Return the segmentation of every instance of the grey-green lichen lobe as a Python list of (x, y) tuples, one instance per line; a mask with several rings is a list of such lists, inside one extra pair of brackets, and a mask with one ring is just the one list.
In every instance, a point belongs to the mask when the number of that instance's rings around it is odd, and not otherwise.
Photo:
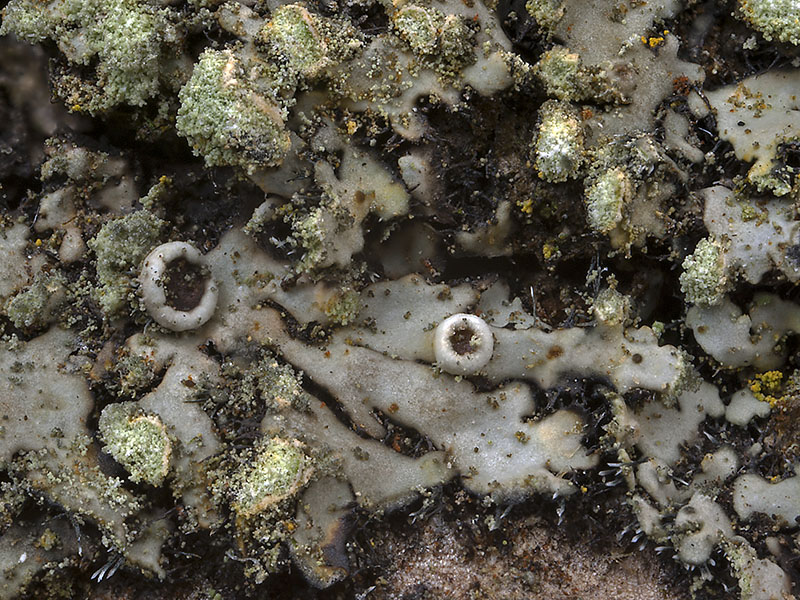
[(254, 72), (245, 68), (240, 57), (231, 50), (208, 50), (202, 53), (188, 82), (179, 92), (180, 106), (176, 121), (176, 130), (188, 140), (196, 154), (204, 157), (209, 166), (235, 165), (249, 171), (279, 165), (292, 145), (284, 123), (284, 114), (273, 98), (264, 95), (257, 90), (250, 79)]
[(104, 442), (104, 448), (118, 462), (125, 467), (133, 482), (143, 482), (156, 486), (161, 485), (169, 472), (172, 453), (172, 444), (164, 424), (158, 416), (144, 413), (138, 409), (138, 404), (131, 402), (125, 402), (109, 405), (102, 410), (99, 421), (99, 430)]
[(254, 451), (250, 459), (233, 475), (233, 500), (232, 505), (237, 514), (242, 517), (249, 517), (266, 510), (289, 496), (297, 493), (308, 481), (313, 471), (313, 464), (302, 443), (296, 440), (273, 438), (261, 443)]
[(552, 183), (561, 182), (577, 177), (584, 160), (584, 132), (578, 111), (567, 103), (553, 100), (548, 100), (540, 108), (540, 123), (534, 144), (535, 165), (540, 178)]
[(681, 291), (685, 294), (687, 302), (704, 306), (716, 305), (721, 301), (729, 287), (730, 283), (725, 265), (724, 246), (720, 241), (712, 238), (705, 238), (700, 241), (692, 254), (686, 257), (683, 263), (683, 272), (680, 276)]
[(157, 95), (162, 84), (164, 56), (167, 47), (177, 42), (177, 34), (168, 17), (168, 11), (153, 4), (131, 0), (12, 0), (5, 9), (0, 35), (12, 34), (31, 43), (52, 39), (72, 64), (86, 66), (96, 61), (94, 80), (88, 83), (88, 89), (82, 89), (80, 80), (66, 100), (73, 109), (95, 113), (122, 104), (141, 106)]
[(166, 223), (148, 211), (140, 210), (125, 216), (110, 220), (100, 230), (97, 235), (88, 242), (89, 247), (96, 253), (96, 269), (99, 286), (97, 290), (98, 300), (106, 315), (113, 317), (132, 302), (133, 283), (137, 276), (140, 264), (152, 248), (158, 244), (166, 228)]

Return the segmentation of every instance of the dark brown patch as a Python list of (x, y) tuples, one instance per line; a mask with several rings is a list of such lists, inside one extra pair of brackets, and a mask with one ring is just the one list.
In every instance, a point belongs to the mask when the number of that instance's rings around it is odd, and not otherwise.
[(184, 258), (180, 258), (169, 263), (166, 275), (163, 280), (168, 305), (179, 311), (189, 311), (193, 309), (200, 303), (205, 291), (205, 278), (200, 267), (191, 263)]
[(473, 329), (467, 326), (461, 326), (451, 335), (449, 340), (453, 351), (460, 355), (466, 355), (472, 353), (475, 349), (471, 341), (475, 333)]

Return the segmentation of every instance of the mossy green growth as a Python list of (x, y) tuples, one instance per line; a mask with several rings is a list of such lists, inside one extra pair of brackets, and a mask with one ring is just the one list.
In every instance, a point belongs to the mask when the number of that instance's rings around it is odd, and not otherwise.
[(179, 92), (180, 106), (175, 125), (179, 133), (188, 139), (195, 153), (204, 157), (209, 166), (240, 166), (250, 173), (260, 168), (272, 167), (281, 163), (290, 147), (290, 137), (284, 125), (282, 110), (272, 100), (259, 93), (249, 81), (250, 73), (244, 68), (239, 57), (231, 50), (207, 50), (202, 53), (189, 81)]
[(763, 34), (765, 39), (769, 41), (776, 39), (782, 42), (787, 42), (796, 45), (800, 44), (800, 17), (797, 12), (800, 8), (796, 0), (739, 0), (738, 5), (740, 14), (750, 25)]
[(551, 182), (562, 182), (577, 176), (584, 159), (584, 135), (580, 117), (576, 109), (567, 103), (549, 99), (540, 108), (540, 124), (534, 144), (535, 165), (541, 178)]
[(12, 0), (5, 9), (0, 35), (12, 34), (31, 43), (38, 43), (51, 38), (71, 63), (81, 65), (96, 63), (94, 78), (84, 86), (79, 79), (66, 98), (71, 108), (92, 113), (105, 111), (119, 104), (141, 106), (158, 94), (163, 76), (167, 46), (177, 43), (177, 33), (168, 18), (168, 11), (134, 0)]
[(132, 283), (137, 275), (141, 263), (151, 249), (159, 243), (167, 224), (147, 210), (141, 210), (110, 221), (103, 226), (95, 237), (90, 240), (88, 245), (96, 254), (96, 271), (99, 284), (98, 299), (107, 316), (114, 316), (127, 305), (132, 289)]
[(684, 271), (680, 276), (681, 289), (685, 296), (687, 302), (704, 306), (709, 306), (717, 304), (721, 301), (730, 284), (726, 271), (723, 244), (712, 238), (705, 238), (700, 241), (692, 254), (686, 257), (682, 265)]
[(310, 459), (305, 453), (303, 444), (299, 441), (279, 438), (272, 438), (256, 447), (253, 458), (242, 466), (233, 479), (234, 498), (233, 507), (237, 514), (244, 517), (251, 516), (264, 511), (278, 502), (298, 492), (308, 481), (313, 470)]
[(54, 271), (38, 273), (29, 287), (19, 293), (9, 300), (5, 312), (16, 328), (26, 330), (41, 328), (48, 324), (56, 311), (62, 306), (66, 299), (66, 280), (60, 272)]
[(134, 401), (107, 405), (100, 414), (99, 429), (104, 442), (104, 449), (128, 471), (133, 482), (144, 482), (156, 486), (161, 485), (169, 471), (172, 449), (172, 445), (165, 426), (158, 416), (142, 413)]
[(283, 5), (275, 10), (270, 21), (265, 25), (260, 34), (262, 43), (269, 49), (285, 58), (289, 68), (294, 70), (306, 77), (314, 77), (326, 64), (327, 45), (318, 28), (317, 17), (299, 4)]
[(607, 233), (616, 227), (623, 220), (623, 208), (633, 197), (633, 184), (630, 175), (622, 167), (616, 167), (603, 172), (585, 192), (585, 201), (587, 212), (587, 222), (593, 230), (600, 233)]

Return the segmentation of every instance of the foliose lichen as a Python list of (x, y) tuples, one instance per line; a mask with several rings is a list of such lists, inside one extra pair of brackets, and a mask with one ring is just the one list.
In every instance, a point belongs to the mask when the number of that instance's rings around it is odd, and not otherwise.
[[(771, 600), (796, 594), (800, 390), (795, 340), (800, 330), (800, 220), (798, 216), (797, 28), (788, 3), (739, 0), (733, 13), (696, 3), (532, 0), (526, 4), (451, 1), (255, 2), (124, 0), (10, 0), (4, 11), (0, 56), (0, 187), (0, 598), (93, 596), (108, 577), (137, 588), (156, 577), (188, 598), (340, 595), (386, 599), (440, 590), (407, 563), (454, 565), (455, 550), (441, 563), (435, 547), (401, 548), (420, 531), (469, 531), (483, 566), (462, 565), (463, 589), (525, 599), (575, 594), (542, 586), (548, 569), (522, 538), (528, 515), (571, 549), (591, 529), (604, 556), (648, 563), (654, 586), (673, 579), (680, 595)], [(480, 579), (493, 564), (501, 572), (488, 587)]]

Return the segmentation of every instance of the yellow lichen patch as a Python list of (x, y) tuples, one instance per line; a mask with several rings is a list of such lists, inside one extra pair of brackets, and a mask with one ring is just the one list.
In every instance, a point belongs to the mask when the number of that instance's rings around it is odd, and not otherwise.
[(781, 391), (783, 381), (783, 373), (777, 370), (773, 370), (758, 374), (749, 383), (749, 387), (758, 401), (768, 402), (773, 408), (778, 401), (782, 398)]
[(521, 212), (529, 215), (533, 213), (533, 199), (529, 198), (517, 204)]
[(647, 36), (641, 36), (640, 39), (643, 44), (651, 48), (655, 48), (660, 46), (664, 44), (666, 37), (671, 31), (665, 29), (661, 35)]

